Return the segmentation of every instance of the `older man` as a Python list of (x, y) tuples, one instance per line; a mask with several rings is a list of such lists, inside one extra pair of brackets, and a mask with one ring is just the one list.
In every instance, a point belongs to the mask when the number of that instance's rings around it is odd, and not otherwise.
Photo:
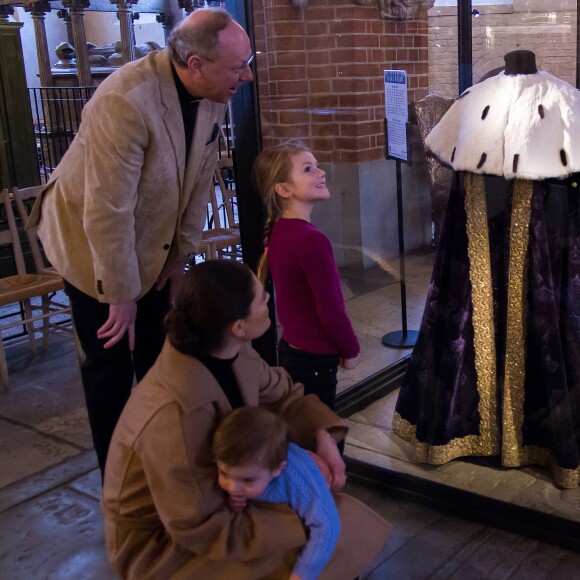
[(81, 372), (93, 439), (102, 472), (115, 424), (129, 396), (135, 377), (140, 381), (155, 360), (164, 341), (163, 318), (169, 304), (170, 286), (179, 279), (188, 256), (197, 249), (204, 223), (211, 180), (217, 157), (216, 140), (227, 102), (243, 82), (254, 79), (249, 66), (253, 57), (250, 42), (244, 30), (223, 10), (203, 9), (190, 14), (172, 33), (167, 48), (127, 64), (104, 81), (84, 109), (79, 132), (34, 208), (32, 223), (38, 223), (38, 231), (49, 259), (65, 280), (77, 332), (86, 356)]

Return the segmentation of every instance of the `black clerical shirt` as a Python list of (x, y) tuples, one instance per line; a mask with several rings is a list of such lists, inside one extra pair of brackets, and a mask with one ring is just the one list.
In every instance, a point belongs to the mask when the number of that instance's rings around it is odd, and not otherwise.
[(172, 63), (172, 72), (178, 95), (181, 108), (184, 126), (186, 153), (186, 164), (189, 156), (194, 129), (196, 120), (198, 103), (202, 98), (190, 95), (176, 72), (174, 65)]

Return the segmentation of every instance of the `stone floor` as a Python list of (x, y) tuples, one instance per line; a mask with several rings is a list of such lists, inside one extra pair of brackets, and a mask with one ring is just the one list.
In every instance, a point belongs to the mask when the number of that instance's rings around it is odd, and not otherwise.
[(380, 467), (415, 476), (424, 480), (446, 485), (454, 488), (556, 516), (575, 522), (580, 522), (580, 488), (561, 490), (554, 485), (546, 469), (529, 467), (521, 468), (508, 468), (492, 466), (486, 461), (471, 461), (455, 460), (439, 466), (414, 463), (412, 445), (400, 439), (391, 429), (392, 418), (398, 393), (398, 389), (359, 412), (348, 417), (349, 433), (346, 454), (354, 459)]
[[(108, 580), (115, 578), (106, 560), (99, 503), (100, 481), (87, 423), (75, 350), (70, 338), (51, 337), (48, 350), (30, 354), (27, 343), (7, 343), (7, 353), (11, 385), (8, 394), (0, 393), (0, 563), (0, 579)], [(431, 506), (408, 501), (349, 482), (347, 490), (393, 522), (394, 530), (371, 580), (441, 578), (474, 579), (481, 578), (564, 579), (580, 578), (580, 554), (447, 514)], [(350, 418), (352, 428), (347, 448), (349, 454), (365, 453), (380, 462), (380, 443), (388, 434), (388, 427), (382, 428), (379, 423), (388, 415), (388, 402), (378, 402)], [(379, 320), (374, 331), (377, 337), (388, 329)], [(378, 288), (360, 293), (357, 298), (379, 292)], [(383, 358), (389, 350), (381, 346), (376, 355)]]

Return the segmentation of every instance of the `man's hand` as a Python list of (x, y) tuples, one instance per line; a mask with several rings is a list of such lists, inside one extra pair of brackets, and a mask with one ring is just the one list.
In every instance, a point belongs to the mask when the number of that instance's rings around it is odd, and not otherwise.
[(170, 303), (172, 304), (174, 300), (179, 284), (181, 281), (185, 270), (186, 262), (183, 260), (179, 260), (172, 265), (170, 269), (166, 270), (164, 274), (158, 278), (156, 285), (156, 290), (161, 291), (169, 280), (170, 288)]
[(243, 499), (236, 499), (230, 496), (228, 496), (228, 504), (231, 511), (236, 512), (241, 512), (247, 505), (247, 500)]
[(111, 304), (109, 307), (109, 316), (105, 324), (97, 330), (97, 338), (102, 339), (109, 339), (104, 345), (105, 350), (110, 348), (122, 339), (124, 335), (128, 332), (129, 347), (132, 352), (134, 350), (135, 336), (135, 322), (137, 311), (136, 299), (119, 304)]
[(337, 444), (333, 437), (323, 428), (315, 432), (315, 448), (316, 452), (326, 463), (332, 475), (332, 481), (329, 488), (333, 491), (340, 491), (344, 486), (346, 482), (346, 467), (338, 449)]

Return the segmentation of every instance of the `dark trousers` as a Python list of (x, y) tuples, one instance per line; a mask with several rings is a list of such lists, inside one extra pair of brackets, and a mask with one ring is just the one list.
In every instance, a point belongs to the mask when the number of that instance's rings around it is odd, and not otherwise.
[(127, 335), (111, 348), (105, 350), (103, 346), (106, 340), (97, 339), (97, 331), (105, 322), (109, 315), (109, 304), (99, 302), (65, 281), (65, 290), (69, 297), (75, 329), (86, 357), (81, 368), (81, 374), (91, 431), (100, 469), (103, 474), (107, 454), (114, 428), (129, 397), (135, 376), (139, 382), (154, 363), (162, 348), (165, 336), (163, 320), (169, 305), (169, 283), (162, 291), (151, 290), (137, 301), (137, 314), (135, 326), (135, 350), (130, 353)]
[[(278, 364), (285, 369), (295, 383), (300, 381), (304, 386), (304, 394), (316, 394), (321, 401), (334, 410), (335, 405), (338, 367), (340, 360), (340, 355), (322, 355), (292, 348), (284, 339), (280, 339), (278, 346)], [(344, 450), (344, 442), (339, 442), (338, 447), (342, 456)]]
[(290, 347), (285, 340), (281, 339), (278, 345), (279, 365), (286, 370), (295, 382), (301, 382), (304, 386), (304, 394), (315, 394), (328, 406), (334, 410), (337, 382), (337, 372), (340, 361), (339, 355), (321, 355), (311, 353)]

